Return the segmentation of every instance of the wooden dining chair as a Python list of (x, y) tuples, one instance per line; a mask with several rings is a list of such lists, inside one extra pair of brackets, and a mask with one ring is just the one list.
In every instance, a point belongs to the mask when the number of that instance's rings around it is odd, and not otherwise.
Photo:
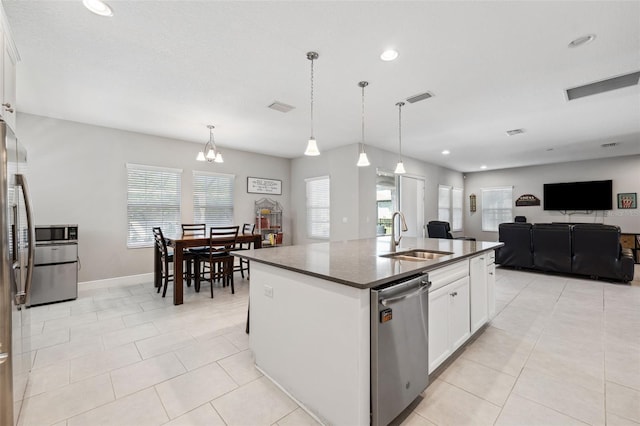
[[(239, 262), (238, 265), (234, 265), (234, 272), (240, 272), (243, 279), (244, 279), (244, 270), (247, 269), (247, 275), (249, 278), (250, 272), (249, 260), (238, 258)], [(243, 226), (242, 233), (244, 235), (252, 235), (255, 229), (255, 224), (249, 224), (245, 223)], [(247, 250), (252, 248), (253, 242), (247, 242), (243, 243), (238, 243), (236, 250)]]
[(204, 269), (202, 280), (210, 281), (211, 285), (211, 296), (213, 299), (213, 288), (214, 282), (218, 281), (222, 282), (223, 287), (230, 285), (232, 294), (235, 293), (233, 277), (233, 269), (234, 258), (229, 252), (236, 249), (236, 242), (239, 230), (239, 226), (229, 226), (225, 227), (210, 227), (209, 253), (205, 258)]
[[(194, 286), (197, 293), (200, 287), (199, 283), (200, 273), (200, 267), (199, 260), (202, 254), (208, 253), (208, 247), (194, 247), (183, 251), (183, 256), (186, 266), (185, 279), (189, 287), (193, 278), (194, 282)], [(206, 224), (182, 224), (182, 236), (189, 236), (206, 237)]]
[(169, 254), (168, 251), (167, 245), (160, 227), (154, 227), (153, 231), (155, 243), (155, 248), (158, 252), (160, 259), (160, 270), (156, 271), (156, 273), (160, 273), (162, 284), (157, 290), (158, 294), (160, 291), (161, 286), (163, 289), (162, 297), (166, 296), (169, 280), (173, 281), (173, 275), (169, 271), (169, 263), (173, 263), (173, 254)]

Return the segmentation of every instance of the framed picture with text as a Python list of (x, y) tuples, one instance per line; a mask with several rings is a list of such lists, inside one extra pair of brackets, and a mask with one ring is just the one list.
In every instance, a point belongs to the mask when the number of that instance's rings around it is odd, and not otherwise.
[(617, 205), (618, 209), (637, 209), (637, 193), (617, 193)]
[(247, 192), (250, 193), (262, 194), (281, 195), (282, 193), (282, 181), (275, 179), (260, 178), (254, 177), (247, 177)]

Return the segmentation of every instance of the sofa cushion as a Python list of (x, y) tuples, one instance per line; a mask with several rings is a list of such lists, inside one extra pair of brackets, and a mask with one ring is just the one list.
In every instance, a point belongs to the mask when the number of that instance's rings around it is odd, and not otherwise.
[(496, 251), (496, 263), (504, 266), (508, 266), (524, 268), (533, 268), (533, 259), (531, 233), (532, 224), (526, 223), (501, 223), (499, 226), (499, 241), (504, 243), (505, 245)]
[(572, 256), (571, 225), (563, 224), (534, 224), (532, 228), (533, 256), (534, 266), (538, 269), (545, 271), (567, 273), (572, 273)]
[[(625, 260), (630, 256), (622, 254), (620, 242), (620, 228), (616, 226), (599, 224), (576, 224), (573, 229), (573, 258), (572, 269), (574, 273), (604, 278), (618, 279), (628, 281), (633, 278), (633, 259)], [(625, 264), (631, 264), (631, 268)]]

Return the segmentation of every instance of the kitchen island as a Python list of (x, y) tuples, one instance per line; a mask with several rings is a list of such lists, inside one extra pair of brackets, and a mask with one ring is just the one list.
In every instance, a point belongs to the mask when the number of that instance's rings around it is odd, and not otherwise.
[[(250, 344), (258, 368), (323, 423), (339, 425), (370, 425), (370, 289), (426, 272), (432, 285), (429, 295), (429, 373), (433, 370), (470, 337), (472, 333), (489, 319), (493, 298), (491, 279), (494, 249), (500, 247), (502, 243), (460, 240), (404, 238), (396, 249), (398, 253), (416, 249), (448, 253), (434, 259), (410, 259), (403, 257), (389, 257), (389, 237), (324, 243), (235, 252), (236, 256), (251, 260), (250, 312), (251, 324)], [(455, 304), (438, 294), (460, 294)], [(448, 292), (449, 286), (455, 286), (457, 291)]]

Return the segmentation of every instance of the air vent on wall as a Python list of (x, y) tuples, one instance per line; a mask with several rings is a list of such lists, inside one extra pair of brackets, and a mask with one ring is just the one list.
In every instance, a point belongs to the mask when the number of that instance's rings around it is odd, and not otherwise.
[(622, 88), (637, 85), (640, 79), (640, 71), (628, 74), (603, 80), (585, 85), (572, 88), (566, 90), (567, 98), (568, 100), (572, 100), (583, 97), (597, 94)]
[(601, 145), (602, 148), (612, 148), (618, 145), (618, 143), (614, 142), (610, 143), (606, 143)]
[(511, 129), (513, 130), (508, 130), (506, 131), (507, 135), (512, 136), (525, 133), (524, 132), (524, 129)]
[(432, 97), (435, 95), (431, 92), (426, 92), (412, 96), (406, 99), (407, 102), (412, 103), (418, 102)]
[(296, 107), (277, 101), (275, 101), (267, 107), (281, 112), (286, 113), (290, 111)]

